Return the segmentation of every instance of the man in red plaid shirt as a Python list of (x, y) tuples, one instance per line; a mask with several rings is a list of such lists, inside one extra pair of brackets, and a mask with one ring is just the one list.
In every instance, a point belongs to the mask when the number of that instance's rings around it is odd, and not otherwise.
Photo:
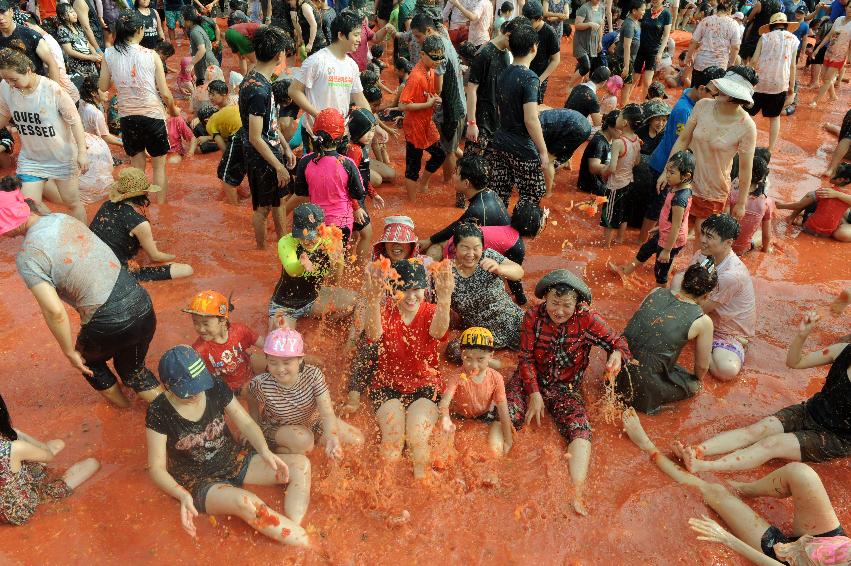
[(554, 420), (559, 431), (568, 443), (569, 469), (574, 488), (574, 508), (578, 514), (587, 515), (582, 495), (590, 461), (590, 444), (592, 431), (580, 390), (583, 376), (588, 365), (591, 346), (598, 346), (609, 353), (606, 369), (607, 376), (617, 376), (622, 364), (631, 357), (626, 339), (614, 331), (598, 313), (590, 308), (591, 291), (583, 280), (566, 269), (558, 269), (546, 275), (536, 286), (535, 295), (546, 302), (526, 312), (522, 323), (518, 371), (507, 387), (509, 409), (514, 425), (519, 428), (535, 419), (540, 426), (540, 416), (546, 408)]

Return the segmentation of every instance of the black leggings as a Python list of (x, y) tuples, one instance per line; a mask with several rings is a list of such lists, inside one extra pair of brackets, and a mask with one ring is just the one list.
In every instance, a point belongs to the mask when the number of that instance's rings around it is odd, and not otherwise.
[(152, 372), (145, 367), (145, 358), (156, 329), (156, 318), (150, 296), (122, 266), (119, 276), (107, 301), (98, 308), (91, 320), (81, 327), (75, 347), (88, 367), (94, 372), (93, 376), (85, 376), (91, 386), (99, 391), (108, 389), (117, 383), (116, 377), (106, 364), (111, 358), (115, 369), (124, 384), (138, 392), (150, 390), (160, 385)]
[(406, 166), (405, 173), (405, 178), (414, 181), (419, 179), (422, 162), (423, 152), (428, 152), (430, 156), (425, 165), (425, 170), (430, 173), (436, 172), (446, 159), (446, 153), (440, 145), (440, 142), (436, 142), (425, 149), (416, 148), (412, 143), (406, 141), (406, 147), (405, 162)]

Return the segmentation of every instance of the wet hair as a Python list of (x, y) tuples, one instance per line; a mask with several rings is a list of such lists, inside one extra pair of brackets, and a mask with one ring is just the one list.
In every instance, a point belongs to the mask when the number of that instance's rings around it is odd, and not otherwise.
[(43, 29), (52, 36), (57, 36), (59, 23), (57, 17), (47, 17), (42, 20), (41, 25), (42, 29)]
[[(757, 147), (754, 151), (754, 158), (759, 157), (763, 159), (768, 164), (770, 164), (771, 158), (771, 153), (769, 149), (765, 147)], [(733, 158), (730, 175), (732, 181), (739, 177), (739, 156), (737, 152)]]
[(18, 440), (18, 435), (12, 426), (11, 422), (11, 418), (6, 405), (5, 401), (0, 394), (0, 434), (8, 440), (13, 441)]
[(376, 102), (380, 102), (382, 99), (382, 93), (380, 88), (376, 86), (369, 86), (364, 88), (363, 94), (367, 101), (371, 103)]
[(499, 11), (500, 13), (509, 12), (513, 12), (514, 8), (513, 2), (505, 1), (501, 4)]
[(716, 7), (716, 12), (731, 12), (731, 7), (730, 0), (718, 0)]
[(689, 174), (693, 176), (696, 166), (694, 154), (689, 150), (682, 150), (669, 157), (668, 164), (672, 165), (677, 168), (681, 175), (684, 174)]
[(411, 21), (410, 28), (413, 31), (417, 31), (424, 34), (430, 29), (435, 30), (437, 29), (437, 24), (433, 18), (422, 12), (418, 12), (413, 17)]
[(721, 213), (717, 213), (709, 216), (701, 225), (701, 232), (708, 234), (715, 234), (723, 241), (732, 240), (736, 240), (740, 232), (740, 226), (738, 221), (730, 215)]
[(519, 200), (515, 206), (511, 218), (511, 227), (515, 229), (521, 237), (536, 237), (541, 230), (542, 226), (543, 215), (541, 207), (537, 204), (529, 200)]
[[(754, 155), (752, 167), (751, 183), (757, 185), (755, 190), (750, 192), (751, 195), (756, 196), (762, 196), (765, 191), (767, 183), (767, 179), (769, 172), (769, 167), (767, 162), (760, 157)], [(739, 190), (743, 190), (741, 186)]]
[(206, 104), (198, 110), (196, 114), (198, 118), (201, 122), (205, 123), (219, 110), (211, 104)]
[(510, 27), (509, 48), (512, 55), (515, 58), (527, 56), (539, 42), (538, 34), (532, 26), (530, 21), (522, 16), (511, 20), (514, 24)]
[(642, 6), (646, 6), (646, 4), (645, 0), (630, 0), (629, 5), (629, 11), (636, 10), (642, 7)]
[(620, 110), (614, 109), (603, 116), (601, 124), (601, 130), (607, 130), (615, 127), (618, 118), (620, 114)]
[(97, 106), (100, 102), (100, 96), (98, 84), (98, 75), (85, 75), (79, 89), (80, 98), (84, 101)]
[(281, 53), (287, 50), (288, 39), (284, 32), (277, 27), (269, 26), (261, 26), (256, 31), (252, 40), (254, 47), (256, 59), (261, 62), (269, 62), (274, 60)]
[(5, 70), (9, 70), (17, 73), (23, 75), (34, 69), (33, 64), (29, 57), (20, 50), (11, 48), (4, 48), (0, 50), (0, 69)]
[(411, 73), (413, 69), (412, 63), (407, 59), (403, 57), (396, 57), (394, 60), (394, 68), (397, 70), (407, 74)]
[(552, 291), (555, 293), (556, 297), (562, 297), (568, 295), (572, 295), (574, 298), (577, 304), (580, 302), (580, 297), (578, 291), (574, 288), (566, 283), (557, 283), (547, 288), (545, 295)]
[(229, 91), (227, 84), (223, 80), (215, 79), (217, 80), (210, 81), (207, 86), (208, 90), (208, 93), (213, 94), (223, 95), (227, 95)]
[(168, 41), (162, 40), (155, 45), (154, 50), (163, 57), (166, 58), (173, 56), (175, 53), (175, 49), (173, 45)]
[(291, 79), (287, 78), (280, 78), (272, 83), (272, 91), (276, 104), (280, 107), (286, 106), (291, 103), (291, 98), (288, 93), (288, 91), (291, 85)]
[(17, 175), (11, 175), (0, 178), (0, 191), (5, 192), (12, 192), (18, 190), (22, 188), (22, 183), (20, 179)]
[(143, 194), (131, 197), (123, 200), (127, 203), (134, 204), (143, 208), (149, 207), (150, 203), (149, 196), (147, 194)]
[(379, 81), (379, 75), (375, 71), (367, 69), (360, 73), (360, 80), (363, 87), (372, 86), (376, 86)]
[(715, 12), (714, 7), (707, 2), (702, 2), (699, 7), (699, 12), (705, 17), (712, 16)]
[(427, 55), (432, 53), (443, 52), (445, 51), (443, 41), (440, 36), (436, 35), (428, 35), (423, 42), (421, 52)]
[(384, 45), (380, 43), (370, 45), (370, 52), (374, 60), (375, 59), (380, 59), (384, 55), (385, 49)]
[(686, 293), (693, 297), (701, 297), (711, 292), (717, 286), (718, 280), (718, 275), (714, 265), (709, 262), (701, 262), (690, 265), (685, 271), (681, 285), (681, 289)]
[(605, 66), (600, 66), (591, 72), (590, 79), (593, 83), (598, 84), (604, 83), (611, 77), (611, 72), (609, 68)]
[(140, 30), (144, 28), (144, 23), (139, 13), (134, 11), (128, 11), (123, 13), (114, 23), (114, 40), (113, 44), (115, 49), (121, 53), (125, 52), (129, 44), (129, 40)]
[[(74, 10), (72, 4), (64, 3), (57, 4), (56, 10), (56, 21), (61, 25), (68, 27), (75, 25), (79, 26), (79, 21), (75, 24), (71, 23), (68, 16), (69, 12)], [(44, 23), (42, 24), (46, 23), (46, 19)]]
[(463, 180), (468, 180), (473, 187), (478, 190), (485, 190), (488, 186), (489, 180), (486, 162), (483, 157), (475, 155), (467, 155), (458, 160), (457, 164), (460, 178)]
[(835, 184), (839, 186), (844, 186), (851, 183), (851, 164), (847, 163), (842, 163), (837, 169), (836, 173), (831, 177), (831, 181)]
[(472, 61), (478, 52), (478, 47), (472, 43), (468, 41), (466, 41), (459, 46), (457, 52), (460, 58), (465, 61)]
[(197, 11), (195, 6), (189, 6), (184, 6), (181, 11), (181, 14), (184, 20), (190, 22), (195, 25), (201, 24), (202, 19), (201, 15)]
[(710, 66), (705, 69), (702, 72), (707, 81), (708, 82), (717, 79), (722, 78), (726, 74), (725, 70), (719, 67), (715, 66)]
[(631, 103), (626, 105), (625, 105), (621, 112), (621, 118), (627, 122), (632, 130), (635, 131), (643, 124), (643, 110), (639, 104)]
[(335, 17), (330, 26), (330, 33), (333, 39), (332, 43), (336, 43), (340, 38), (340, 33), (346, 39), (351, 32), (361, 28), (362, 22), (362, 18), (356, 14), (350, 11), (345, 10)]
[(478, 238), (484, 245), (484, 238), (483, 233), (480, 227), (474, 223), (465, 221), (466, 222), (460, 222), (456, 225), (452, 240), (457, 249), (457, 247), (461, 240), (468, 237), (473, 237)]

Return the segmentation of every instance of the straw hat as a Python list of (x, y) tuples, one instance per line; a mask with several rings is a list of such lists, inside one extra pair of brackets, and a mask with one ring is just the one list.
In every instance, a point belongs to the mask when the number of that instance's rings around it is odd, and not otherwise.
[(753, 104), (753, 100), (752, 96), (754, 91), (753, 85), (742, 76), (734, 72), (728, 71), (725, 76), (719, 79), (714, 79), (711, 83), (722, 93), (734, 99), (746, 101), (749, 104)]
[(797, 30), (799, 26), (799, 22), (789, 22), (785, 13), (783, 12), (779, 12), (772, 15), (768, 24), (764, 24), (759, 28), (758, 33), (761, 35), (769, 32), (771, 27), (775, 25), (782, 24), (786, 26), (786, 31), (793, 32)]
[(161, 192), (161, 187), (151, 184), (142, 170), (132, 167), (128, 167), (120, 172), (118, 180), (109, 187), (109, 199), (115, 203), (134, 197), (150, 193)]

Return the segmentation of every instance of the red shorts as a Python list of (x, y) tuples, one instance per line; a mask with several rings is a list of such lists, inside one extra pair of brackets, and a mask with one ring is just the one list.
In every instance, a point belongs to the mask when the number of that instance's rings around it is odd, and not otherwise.
[(831, 68), (842, 69), (845, 64), (845, 60), (839, 60), (835, 61), (833, 60), (825, 59), (823, 65), (826, 67)]
[(711, 201), (693, 195), (691, 204), (690, 213), (693, 216), (698, 219), (703, 219), (707, 218), (713, 214), (721, 213), (724, 209), (727, 201)]

